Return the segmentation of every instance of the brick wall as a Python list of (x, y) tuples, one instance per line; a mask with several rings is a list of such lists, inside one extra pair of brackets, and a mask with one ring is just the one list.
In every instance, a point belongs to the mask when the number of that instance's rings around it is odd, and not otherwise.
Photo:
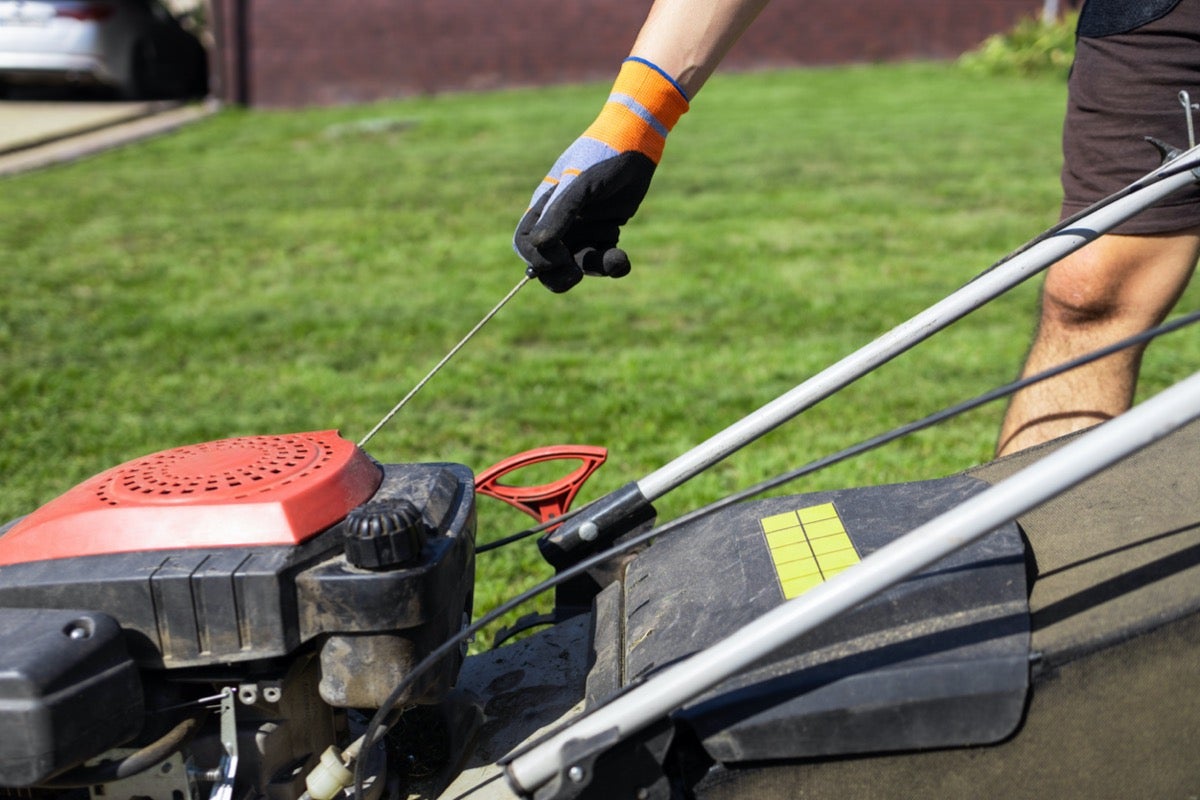
[[(265, 0), (212, 0), (222, 99), (266, 107), (339, 104), (424, 93), (540, 84), (611, 77), (629, 48), (650, 3), (646, 0)], [(1039, 14), (1042, 0), (775, 0), (751, 27), (723, 64), (725, 69), (954, 57), (1023, 17)]]

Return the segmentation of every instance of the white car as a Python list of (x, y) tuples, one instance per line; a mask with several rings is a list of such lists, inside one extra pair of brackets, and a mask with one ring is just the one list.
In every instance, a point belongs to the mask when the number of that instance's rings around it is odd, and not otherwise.
[(0, 0), (0, 84), (62, 85), (71, 84), (106, 87), (132, 98), (186, 97), (203, 95), (207, 87), (207, 58), (202, 44), (157, 0)]

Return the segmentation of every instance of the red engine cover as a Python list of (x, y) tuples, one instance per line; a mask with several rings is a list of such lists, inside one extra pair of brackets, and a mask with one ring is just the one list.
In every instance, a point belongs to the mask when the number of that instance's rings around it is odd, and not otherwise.
[(383, 473), (362, 450), (333, 431), (233, 438), (167, 450), (127, 462), (91, 478), (29, 515), (0, 537), (0, 565), (133, 551), (263, 545), (294, 545), (327, 528), (376, 493)]

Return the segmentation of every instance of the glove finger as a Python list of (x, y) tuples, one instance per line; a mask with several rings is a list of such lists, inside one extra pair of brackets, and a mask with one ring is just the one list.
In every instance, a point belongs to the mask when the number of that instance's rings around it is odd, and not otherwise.
[(624, 250), (614, 247), (606, 251), (603, 256), (603, 270), (605, 274), (612, 278), (619, 278), (624, 277), (630, 273), (631, 269), (631, 264), (627, 254)]
[(582, 281), (584, 274), (577, 266), (573, 265), (569, 268), (555, 269), (542, 272), (535, 272), (537, 279), (549, 290), (554, 293), (565, 293)]
[(583, 271), (572, 256), (565, 244), (557, 240), (553, 240), (534, 250), (534, 258), (530, 264), (530, 268), (542, 284), (552, 292), (562, 293), (567, 291), (583, 279)]
[(581, 249), (575, 253), (575, 261), (585, 275), (599, 276), (604, 274), (602, 253), (598, 248), (588, 246)]
[(603, 250), (592, 247), (586, 247), (575, 254), (575, 260), (585, 275), (619, 278), (629, 274), (631, 267), (627, 254), (618, 248), (608, 248)]
[(531, 239), (531, 233), (555, 190), (551, 189), (536, 200), (523, 216), (518, 225), (513, 238), (513, 248), (528, 265), (527, 273), (532, 277), (537, 277), (541, 283), (554, 293), (561, 293), (567, 291), (582, 280), (583, 274), (570, 255), (569, 251), (561, 241), (543, 243), (540, 249)]
[(513, 248), (527, 263), (533, 266), (537, 251), (530, 239), (532, 231), (536, 225), (555, 189), (551, 189), (536, 200), (521, 218), (514, 234), (513, 241)]

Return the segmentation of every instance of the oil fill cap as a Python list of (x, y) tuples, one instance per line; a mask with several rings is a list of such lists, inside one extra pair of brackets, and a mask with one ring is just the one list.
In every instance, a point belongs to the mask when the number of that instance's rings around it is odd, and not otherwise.
[(356, 507), (347, 516), (345, 524), (345, 556), (353, 566), (368, 569), (388, 569), (411, 563), (418, 558), (423, 544), (429, 535), (429, 529), (420, 511), (412, 502), (402, 499), (390, 499), (370, 502)]

